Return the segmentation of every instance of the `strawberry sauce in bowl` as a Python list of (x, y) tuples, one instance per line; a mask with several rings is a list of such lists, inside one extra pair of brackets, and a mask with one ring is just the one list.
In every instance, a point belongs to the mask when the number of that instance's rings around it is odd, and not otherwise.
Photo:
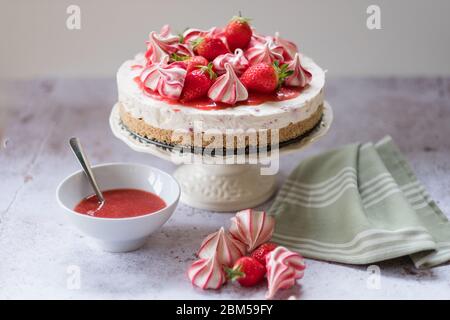
[(156, 212), (163, 209), (166, 205), (163, 199), (151, 192), (135, 189), (111, 189), (102, 192), (105, 199), (104, 203), (100, 204), (95, 194), (87, 197), (82, 200), (75, 206), (74, 211), (92, 216), (106, 218), (126, 218), (139, 216)]
[(69, 221), (83, 233), (90, 237), (101, 249), (111, 252), (124, 252), (138, 249), (145, 244), (149, 235), (156, 231), (168, 220), (175, 210), (180, 196), (180, 188), (177, 181), (170, 175), (156, 168), (144, 165), (121, 163), (113, 163), (99, 165), (91, 167), (106, 200), (103, 205), (99, 207), (96, 197), (92, 195), (92, 190), (83, 172), (79, 171), (74, 173), (62, 181), (56, 190), (56, 197), (58, 202)]

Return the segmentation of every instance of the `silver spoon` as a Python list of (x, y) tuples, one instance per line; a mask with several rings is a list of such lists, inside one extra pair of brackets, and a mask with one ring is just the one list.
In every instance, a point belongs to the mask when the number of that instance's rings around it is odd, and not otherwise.
[(72, 150), (80, 163), (82, 168), (88, 179), (88, 180), (92, 187), (97, 197), (100, 204), (102, 205), (105, 201), (104, 197), (97, 183), (88, 160), (84, 152), (80, 142), (78, 138), (74, 137), (69, 139), (69, 143)]

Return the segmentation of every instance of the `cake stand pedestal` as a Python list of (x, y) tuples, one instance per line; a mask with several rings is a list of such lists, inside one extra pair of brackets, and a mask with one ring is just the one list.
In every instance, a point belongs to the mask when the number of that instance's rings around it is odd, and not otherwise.
[(234, 211), (246, 208), (255, 207), (270, 198), (276, 189), (276, 175), (260, 175), (260, 165), (244, 164), (205, 165), (199, 164), (182, 165), (175, 171), (174, 176), (179, 181), (182, 191), (181, 201), (193, 207), (217, 211)]
[(313, 143), (325, 135), (328, 131), (333, 119), (332, 109), (329, 104), (325, 101), (323, 117), (319, 125), (305, 136), (290, 142), (281, 144), (280, 147), (262, 156), (243, 154), (231, 156), (231, 164), (229, 164), (230, 156), (214, 156), (203, 154), (186, 152), (169, 146), (165, 146), (134, 134), (124, 127), (120, 119), (118, 104), (113, 107), (110, 117), (110, 126), (114, 135), (128, 145), (132, 149), (139, 152), (148, 153), (180, 165), (174, 174), (181, 187), (181, 201), (192, 207), (222, 212), (229, 212), (254, 207), (268, 200), (273, 194), (277, 187), (276, 174), (267, 174), (269, 170), (263, 171), (270, 167), (270, 162), (279, 161), (279, 156), (298, 151)]

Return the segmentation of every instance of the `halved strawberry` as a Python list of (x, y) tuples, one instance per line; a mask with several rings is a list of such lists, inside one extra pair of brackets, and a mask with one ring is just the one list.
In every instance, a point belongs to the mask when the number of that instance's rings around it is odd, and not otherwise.
[(274, 250), (277, 246), (277, 245), (273, 243), (268, 242), (261, 245), (256, 249), (249, 255), (258, 261), (262, 264), (265, 265), (266, 261), (266, 255), (270, 252)]
[(209, 61), (213, 60), (218, 56), (222, 54), (228, 53), (229, 51), (226, 46), (221, 39), (207, 36), (205, 37), (200, 37), (196, 39), (193, 43), (194, 52), (198, 55), (202, 56)]
[(183, 90), (179, 99), (183, 102), (190, 101), (201, 97), (206, 96), (209, 89), (214, 82), (216, 75), (212, 68), (212, 63), (210, 63), (206, 66), (202, 66), (186, 74)]
[(245, 18), (240, 15), (238, 16), (234, 16), (230, 22), (227, 25), (225, 29), (225, 35), (228, 46), (231, 52), (233, 52), (238, 48), (245, 49), (248, 45), (251, 39), (252, 35), (252, 30), (249, 24), (250, 18)]
[(260, 63), (250, 66), (243, 74), (240, 79), (249, 91), (254, 91), (264, 93), (272, 93), (281, 86), (285, 78), (292, 74), (294, 72), (291, 70), (287, 70), (287, 64), (283, 64), (280, 68), (278, 61), (274, 61), (273, 65), (266, 63)]

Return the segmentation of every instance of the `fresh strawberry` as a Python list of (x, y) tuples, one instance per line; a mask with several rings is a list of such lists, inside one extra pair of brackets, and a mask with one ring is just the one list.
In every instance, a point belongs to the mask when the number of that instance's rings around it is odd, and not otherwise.
[(261, 282), (264, 278), (266, 270), (265, 266), (252, 257), (245, 256), (238, 259), (235, 263), (233, 267), (226, 269), (228, 279), (233, 280), (237, 280), (242, 286), (247, 287), (253, 286)]
[(202, 66), (186, 74), (183, 90), (181, 94), (180, 100), (184, 102), (188, 101), (205, 96), (213, 83), (216, 77), (216, 75), (212, 69), (212, 63), (210, 63), (206, 66)]
[(172, 61), (178, 62), (182, 62), (184, 65), (186, 69), (187, 73), (188, 73), (202, 66), (207, 66), (209, 61), (205, 58), (201, 56), (192, 56), (192, 57), (184, 55), (179, 55), (175, 53), (174, 52), (171, 56)]
[(267, 254), (272, 251), (277, 247), (277, 245), (273, 243), (268, 242), (261, 245), (256, 249), (249, 255), (258, 261), (263, 265), (265, 265), (266, 261), (266, 259), (265, 259)]
[(250, 19), (239, 16), (232, 17), (232, 19), (227, 25), (225, 29), (225, 36), (229, 49), (233, 52), (238, 48), (245, 49), (248, 45), (251, 39), (252, 35), (252, 30), (249, 24)]
[(226, 46), (221, 39), (207, 36), (208, 37), (200, 37), (193, 42), (194, 52), (198, 55), (202, 56), (209, 61), (213, 60), (218, 56), (229, 52)]
[(284, 81), (284, 79), (294, 72), (291, 70), (287, 70), (288, 65), (284, 64), (280, 67), (278, 61), (275, 61), (273, 65), (266, 63), (260, 63), (250, 66), (243, 74), (240, 79), (246, 88), (250, 91), (254, 91), (264, 93), (272, 93), (281, 86)]
[(188, 74), (189, 73), (194, 70), (199, 68), (200, 67), (209, 65), (208, 64), (208, 60), (205, 58), (201, 56), (193, 56), (185, 62), (187, 66), (186, 70)]

